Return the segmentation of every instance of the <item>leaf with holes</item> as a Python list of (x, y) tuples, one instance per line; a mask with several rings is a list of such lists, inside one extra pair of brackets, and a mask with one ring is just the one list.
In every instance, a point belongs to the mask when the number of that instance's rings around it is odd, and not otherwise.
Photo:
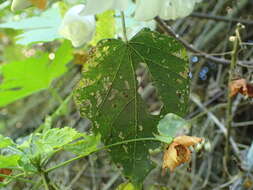
[[(147, 29), (145, 29), (140, 32), (127, 43), (114, 39), (101, 41), (94, 52), (94, 55), (84, 67), (83, 72), (83, 77), (76, 88), (75, 95), (75, 100), (83, 116), (87, 117), (93, 121), (93, 129), (96, 133), (100, 133), (102, 141), (107, 145), (126, 140), (150, 137), (156, 132), (156, 127), (162, 115), (172, 112), (182, 116), (186, 113), (188, 100), (188, 78), (187, 74), (188, 70), (185, 51), (182, 46), (173, 39)], [(158, 144), (152, 141), (140, 141), (112, 147), (109, 151), (113, 161), (118, 165), (123, 166), (123, 172), (130, 180), (136, 184), (140, 184), (153, 167), (153, 163), (149, 160), (149, 149), (157, 148)], [(138, 81), (136, 75), (136, 71), (141, 63), (145, 63), (150, 73), (153, 84), (157, 89), (163, 103), (163, 107), (159, 116), (150, 115), (147, 111), (145, 102), (138, 93)]]

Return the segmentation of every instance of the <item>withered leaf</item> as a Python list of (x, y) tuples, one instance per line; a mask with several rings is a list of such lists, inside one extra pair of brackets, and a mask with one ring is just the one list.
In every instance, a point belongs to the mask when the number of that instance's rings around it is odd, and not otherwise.
[(202, 138), (187, 136), (179, 136), (175, 138), (172, 143), (168, 145), (164, 153), (163, 162), (163, 173), (162, 173), (164, 176), (167, 168), (170, 169), (171, 172), (173, 172), (175, 168), (184, 163), (188, 162), (191, 158), (191, 152), (189, 149), (189, 147), (201, 142), (202, 140)]
[(230, 91), (229, 96), (232, 97), (238, 94), (239, 93), (245, 96), (252, 97), (253, 97), (253, 85), (247, 82), (247, 80), (242, 78), (242, 79), (233, 80), (229, 85), (229, 87)]

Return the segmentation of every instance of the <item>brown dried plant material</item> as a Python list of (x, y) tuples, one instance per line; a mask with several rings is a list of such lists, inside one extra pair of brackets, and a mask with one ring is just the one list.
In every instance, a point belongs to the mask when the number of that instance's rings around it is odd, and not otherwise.
[(45, 9), (47, 4), (47, 0), (30, 0), (34, 6), (35, 6), (40, 9), (44, 10)]
[(248, 83), (246, 79), (236, 79), (238, 80), (233, 80), (229, 85), (230, 92), (229, 96), (232, 97), (238, 94), (239, 93), (245, 96), (252, 97), (253, 97), (253, 85)]
[(84, 64), (89, 60), (90, 56), (88, 52), (81, 50), (77, 50), (79, 51), (75, 51), (74, 54), (74, 59), (73, 63), (78, 65), (82, 65)]
[(189, 149), (189, 147), (201, 142), (202, 140), (202, 138), (195, 137), (189, 136), (179, 136), (175, 138), (172, 143), (168, 145), (164, 153), (163, 162), (163, 167), (162, 165), (163, 170), (162, 175), (164, 176), (167, 168), (170, 169), (171, 172), (173, 172), (175, 168), (184, 163), (188, 162), (191, 158), (191, 152)]
[[(11, 169), (7, 169), (4, 168), (0, 169), (0, 174), (9, 175), (13, 172), (12, 171)], [(3, 182), (5, 178), (0, 176), (0, 182)]]

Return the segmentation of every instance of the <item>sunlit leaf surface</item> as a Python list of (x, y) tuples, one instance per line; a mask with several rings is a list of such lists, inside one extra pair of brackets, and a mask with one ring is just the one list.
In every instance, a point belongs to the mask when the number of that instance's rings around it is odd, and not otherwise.
[(2, 72), (3, 80), (0, 84), (0, 107), (4, 106), (14, 101), (29, 95), (33, 93), (49, 87), (52, 81), (56, 78), (60, 76), (67, 71), (66, 65), (72, 58), (72, 49), (70, 43), (64, 43), (57, 51), (55, 54), (55, 58), (51, 61), (49, 58), (49, 54), (45, 53), (38, 56), (32, 57), (22, 61), (17, 61), (7, 64), (2, 65)]

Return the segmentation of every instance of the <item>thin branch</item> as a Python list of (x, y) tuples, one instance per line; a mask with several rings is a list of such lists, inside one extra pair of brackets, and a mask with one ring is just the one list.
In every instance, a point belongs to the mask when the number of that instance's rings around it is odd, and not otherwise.
[[(225, 126), (220, 122), (216, 116), (201, 103), (197, 96), (192, 94), (190, 97), (191, 100), (200, 108), (205, 112), (207, 113), (207, 114), (219, 128), (226, 137), (227, 134), (227, 130)], [(240, 152), (238, 147), (235, 141), (231, 136), (229, 140), (232, 146), (232, 150), (233, 150), (236, 156), (239, 160), (241, 160), (240, 156)]]
[(85, 170), (87, 168), (88, 164), (87, 164), (83, 165), (83, 166), (78, 172), (76, 175), (69, 184), (66, 188), (66, 190), (71, 190), (73, 185), (77, 182)]
[(232, 123), (232, 126), (235, 127), (244, 127), (248, 126), (253, 125), (253, 121), (246, 121), (244, 122), (236, 122)]
[(49, 188), (49, 184), (47, 180), (46, 174), (43, 172), (42, 171), (41, 175), (45, 189), (46, 190), (51, 190)]
[[(155, 18), (155, 19), (161, 29), (167, 34), (173, 37), (181, 43), (183, 44), (186, 49), (194, 53), (197, 53), (199, 56), (204, 57), (204, 58), (217, 63), (225, 64), (229, 65), (231, 61), (226, 59), (216, 57), (204, 52), (197, 49), (190, 44), (179, 36), (180, 35), (176, 34), (174, 30), (169, 26), (161, 19), (158, 17)], [(237, 65), (243, 66), (241, 67), (253, 68), (253, 62), (251, 61), (239, 61), (238, 60)]]
[(234, 24), (240, 23), (246, 25), (253, 25), (253, 21), (242, 19), (237, 19), (226, 16), (220, 16), (208, 14), (200, 13), (195, 13), (197, 12), (193, 13), (189, 16), (193, 17), (207, 19), (218, 21), (229, 22), (236, 23)]

